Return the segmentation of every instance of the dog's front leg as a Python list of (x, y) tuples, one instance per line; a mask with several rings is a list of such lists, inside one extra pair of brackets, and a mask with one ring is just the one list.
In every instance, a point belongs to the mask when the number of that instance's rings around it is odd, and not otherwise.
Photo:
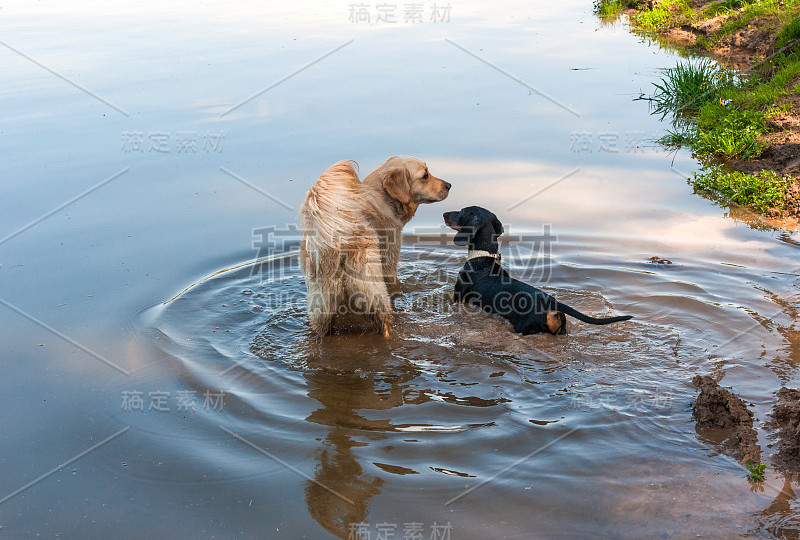
[(391, 325), (391, 313), (385, 313), (382, 318), (382, 334), (384, 338), (390, 338), (394, 336), (393, 331)]

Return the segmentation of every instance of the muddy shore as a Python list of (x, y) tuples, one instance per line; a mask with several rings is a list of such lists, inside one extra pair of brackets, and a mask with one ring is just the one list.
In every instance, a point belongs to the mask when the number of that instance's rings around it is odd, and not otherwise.
[[(762, 450), (758, 443), (758, 435), (754, 425), (754, 415), (745, 402), (728, 389), (724, 388), (711, 376), (696, 375), (691, 382), (700, 391), (691, 409), (699, 433), (706, 433), (719, 440), (719, 451), (734, 458), (742, 465), (762, 463)], [(800, 390), (783, 387), (776, 394), (777, 401), (773, 405), (769, 421), (763, 424), (775, 442), (770, 444), (767, 457), (771, 463), (788, 477), (795, 480), (800, 479)]]
[[(628, 6), (637, 4), (624, 10), (634, 32), (653, 36), (665, 46), (712, 58), (721, 64), (745, 74), (770, 69), (770, 62), (777, 54), (788, 54), (800, 49), (800, 40), (795, 39), (778, 48), (776, 42), (788, 12), (769, 13), (753, 18), (748, 18), (742, 27), (732, 32), (728, 30), (733, 22), (744, 17), (744, 8), (725, 10), (713, 16), (707, 16), (720, 1), (690, 0), (689, 6), (695, 15), (689, 18), (677, 12), (682, 8), (670, 5), (669, 10), (675, 15), (666, 26), (655, 31), (643, 28), (637, 21), (637, 16), (657, 8), (662, 2), (657, 0), (627, 2)], [(800, 97), (795, 90), (776, 102), (785, 110), (767, 119), (770, 132), (762, 136), (765, 148), (758, 158), (719, 160), (736, 170), (751, 174), (767, 170), (793, 177), (784, 199), (784, 208), (770, 208), (764, 214), (774, 224), (793, 231), (800, 217)], [(800, 77), (788, 83), (787, 88), (793, 88), (800, 83)]]
[(757, 442), (758, 438), (757, 433), (753, 426), (753, 414), (742, 400), (720, 385), (710, 376), (697, 375), (693, 379), (693, 384), (701, 391), (693, 406), (693, 416), (697, 422), (697, 428), (701, 431), (719, 430), (724, 436), (721, 451), (737, 459), (740, 463), (745, 464), (751, 461), (755, 463), (761, 463), (761, 450)]

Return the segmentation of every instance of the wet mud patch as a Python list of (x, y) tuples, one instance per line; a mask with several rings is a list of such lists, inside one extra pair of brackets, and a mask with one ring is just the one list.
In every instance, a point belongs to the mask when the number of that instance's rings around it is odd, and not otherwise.
[(761, 448), (757, 443), (758, 437), (753, 425), (753, 414), (742, 400), (726, 389), (721, 387), (711, 376), (696, 375), (693, 379), (693, 384), (701, 390), (693, 408), (693, 416), (697, 422), (697, 429), (712, 439), (721, 440), (720, 449), (725, 454), (733, 457), (743, 464), (751, 460), (755, 463), (760, 463)]
[(800, 389), (794, 389), (783, 387), (777, 393), (778, 400), (773, 409), (771, 426), (777, 430), (777, 445), (778, 451), (773, 458), (774, 463), (782, 468), (788, 475), (796, 479), (800, 477)]

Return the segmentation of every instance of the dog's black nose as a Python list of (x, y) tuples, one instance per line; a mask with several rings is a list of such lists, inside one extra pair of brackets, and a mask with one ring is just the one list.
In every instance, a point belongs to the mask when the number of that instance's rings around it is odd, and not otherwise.
[(451, 187), (451, 184), (449, 182), (445, 182), (444, 185), (445, 189), (449, 191)]

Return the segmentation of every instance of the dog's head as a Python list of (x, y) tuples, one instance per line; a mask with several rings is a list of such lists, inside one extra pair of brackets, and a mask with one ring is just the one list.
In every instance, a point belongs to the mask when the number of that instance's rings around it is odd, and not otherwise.
[(388, 195), (406, 207), (413, 207), (413, 211), (420, 204), (442, 201), (448, 196), (451, 184), (430, 174), (427, 165), (417, 158), (405, 156), (395, 156), (388, 159), (377, 171), (384, 189)]
[(454, 238), (454, 244), (461, 246), (468, 246), (474, 249), (482, 249), (496, 252), (497, 244), (497, 239), (504, 231), (503, 225), (493, 213), (483, 207), (471, 206), (458, 211), (448, 212), (443, 213), (445, 224), (454, 230), (458, 231)]

